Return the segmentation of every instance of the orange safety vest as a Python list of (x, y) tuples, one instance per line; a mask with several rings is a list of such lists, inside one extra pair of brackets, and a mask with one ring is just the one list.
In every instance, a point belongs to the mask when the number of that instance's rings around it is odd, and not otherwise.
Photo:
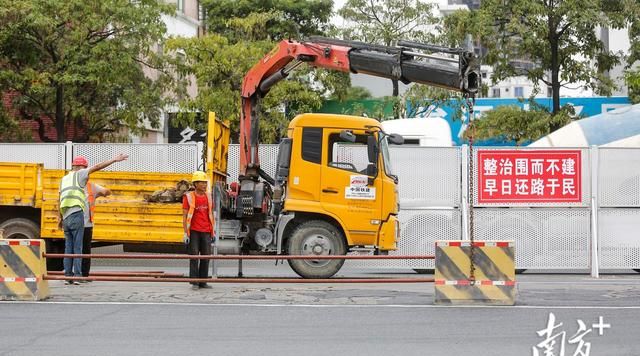
[(92, 189), (93, 184), (88, 182), (86, 187), (87, 189), (87, 195), (89, 206), (89, 218), (90, 222), (93, 222), (93, 220), (95, 209), (95, 198), (93, 194)]
[[(195, 209), (195, 204), (196, 196), (195, 191), (191, 191), (186, 193), (187, 201), (189, 206), (189, 210), (188, 210), (186, 223), (187, 227), (187, 235), (190, 236), (190, 230), (191, 223)], [(207, 198), (209, 213), (208, 215), (211, 223), (212, 229), (211, 233), (213, 234), (214, 219), (213, 216), (213, 205), (211, 196), (208, 192), (204, 194)]]

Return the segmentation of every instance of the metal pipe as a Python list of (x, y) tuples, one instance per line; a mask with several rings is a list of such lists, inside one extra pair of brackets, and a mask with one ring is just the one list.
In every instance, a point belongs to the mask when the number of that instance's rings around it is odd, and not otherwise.
[[(97, 272), (95, 273), (90, 273), (89, 277), (115, 276), (136, 277), (147, 277), (162, 278), (181, 277), (185, 275), (181, 273), (158, 273), (136, 272)], [(64, 272), (60, 271), (47, 271), (47, 275), (64, 275)]]
[(451, 62), (457, 64), (460, 62), (457, 58), (453, 58), (438, 56), (430, 54), (427, 54), (419, 52), (406, 51), (403, 53), (416, 57), (420, 57), (442, 61)]
[(160, 278), (138, 277), (72, 277), (44, 275), (43, 280), (75, 280), (126, 282), (178, 282), (201, 283), (294, 283), (298, 284), (303, 283), (307, 284), (326, 283), (434, 283), (434, 278), (339, 278), (317, 279), (289, 278), (228, 278), (224, 277), (212, 278)]
[(466, 52), (461, 48), (452, 48), (441, 46), (429, 44), (406, 40), (399, 40), (397, 44), (400, 46), (412, 48), (425, 50), (433, 52), (447, 53), (452, 54), (458, 54)]
[(414, 260), (419, 259), (435, 259), (434, 255), (415, 256), (391, 255), (366, 255), (362, 256), (354, 255), (322, 255), (318, 256), (312, 255), (215, 255), (193, 255), (171, 254), (156, 255), (142, 254), (62, 254), (44, 253), (44, 257), (49, 258), (79, 258), (102, 259), (189, 259), (224, 260), (287, 260), (291, 259), (304, 260), (333, 260), (337, 259), (352, 260), (387, 260), (410, 259)]

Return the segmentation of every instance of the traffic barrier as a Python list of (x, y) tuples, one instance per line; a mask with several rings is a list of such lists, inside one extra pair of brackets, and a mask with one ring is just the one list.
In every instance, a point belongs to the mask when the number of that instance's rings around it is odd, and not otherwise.
[(515, 305), (515, 279), (514, 246), (513, 241), (472, 242), (466, 241), (437, 241), (435, 257), (435, 304), (482, 304)]
[(44, 278), (46, 271), (46, 264), (44, 256), (45, 246), (44, 240), (0, 240), (0, 300), (42, 300), (49, 297), (49, 292), (48, 283)]

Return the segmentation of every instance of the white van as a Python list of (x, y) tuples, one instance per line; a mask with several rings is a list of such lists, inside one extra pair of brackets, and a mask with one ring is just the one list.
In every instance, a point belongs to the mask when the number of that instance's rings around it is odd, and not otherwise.
[(381, 122), (383, 130), (390, 134), (394, 133), (404, 136), (404, 145), (431, 146), (438, 146), (440, 147), (453, 145), (451, 128), (448, 122), (444, 119), (440, 117), (430, 117), (426, 118), (409, 118), (405, 119), (389, 120)]

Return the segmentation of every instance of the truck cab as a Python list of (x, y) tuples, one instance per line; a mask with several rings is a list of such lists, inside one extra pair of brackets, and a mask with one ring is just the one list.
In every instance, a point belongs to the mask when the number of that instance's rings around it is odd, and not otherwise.
[(283, 241), (288, 250), (294, 250), (303, 254), (323, 253), (328, 249), (345, 249), (356, 246), (376, 246), (378, 253), (396, 249), (398, 201), (397, 178), (394, 174), (388, 151), (389, 137), (381, 131), (380, 122), (368, 118), (328, 114), (304, 114), (296, 117), (289, 125), (288, 136), (292, 141), (287, 187), (283, 213), (297, 215), (293, 222), (297, 225), (308, 220), (318, 220), (333, 225), (340, 241), (326, 241), (322, 238), (307, 237), (301, 247), (292, 241)]

